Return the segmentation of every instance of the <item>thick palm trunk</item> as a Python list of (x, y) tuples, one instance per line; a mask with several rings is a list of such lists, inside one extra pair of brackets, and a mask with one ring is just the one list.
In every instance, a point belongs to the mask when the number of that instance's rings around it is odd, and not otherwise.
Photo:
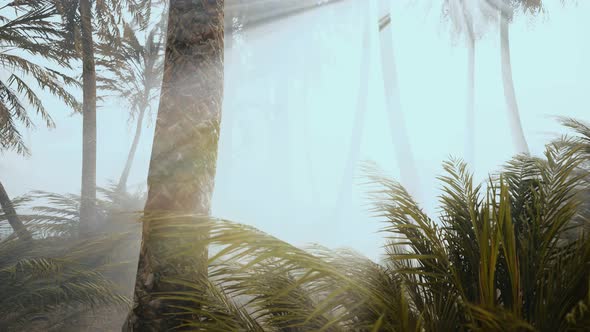
[(475, 159), (475, 107), (474, 103), (475, 97), (475, 41), (473, 37), (467, 37), (468, 55), (467, 85), (467, 94), (466, 117), (466, 128), (467, 134), (465, 146), (465, 158), (468, 163), (474, 167)]
[(146, 107), (142, 107), (140, 112), (138, 115), (135, 134), (124, 168), (119, 180), (117, 188), (118, 192), (126, 192), (127, 183), (131, 168), (133, 164), (137, 149), (141, 136), (143, 125), (143, 121), (146, 110)]
[[(164, 74), (148, 178), (148, 198), (145, 206), (141, 248), (135, 287), (134, 306), (124, 327), (124, 331), (167, 331), (179, 325), (179, 317), (169, 314), (177, 310), (156, 298), (159, 292), (177, 291), (179, 287), (164, 282), (169, 278), (179, 277), (197, 282), (207, 274), (207, 247), (202, 244), (192, 257), (169, 257), (169, 252), (178, 250), (179, 245), (187, 241), (178, 238), (180, 234), (165, 233), (168, 226), (173, 228), (171, 215), (183, 215), (190, 214), (208, 216), (210, 212), (210, 203), (214, 186), (220, 125), (223, 88), (223, 0), (200, 1), (186, 0), (170, 0)], [(205, 231), (188, 242), (199, 243), (199, 238), (208, 236)], [(168, 236), (176, 236), (172, 241)]]
[(529, 153), (528, 145), (522, 128), (513, 80), (511, 62), (509, 38), (509, 13), (501, 13), (500, 29), (501, 49), (501, 58), (502, 74), (504, 91), (507, 107), (508, 107), (510, 127), (512, 134), (513, 142), (518, 153)]
[(19, 238), (23, 240), (28, 241), (32, 239), (32, 235), (31, 234), (22, 222), (18, 216), (10, 199), (2, 183), (0, 181), (0, 206), (5, 216), (15, 233)]
[(80, 0), (79, 7), (81, 18), (82, 42), (83, 80), (83, 139), (81, 193), (80, 218), (80, 232), (83, 234), (90, 232), (95, 229), (96, 215), (96, 144), (97, 140), (96, 127), (96, 78), (92, 24), (92, 13), (90, 0)]

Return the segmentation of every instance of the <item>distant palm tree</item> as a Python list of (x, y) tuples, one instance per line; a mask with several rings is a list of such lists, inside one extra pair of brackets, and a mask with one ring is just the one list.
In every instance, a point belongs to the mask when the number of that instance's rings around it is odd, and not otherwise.
[[(78, 85), (74, 79), (49, 67), (39, 65), (28, 59), (27, 53), (33, 57), (38, 57), (68, 69), (68, 56), (52, 43), (65, 38), (58, 25), (50, 20), (56, 13), (51, 7), (33, 2), (22, 1), (4, 6), (0, 10), (11, 7), (16, 11), (16, 17), (11, 18), (3, 13), (0, 14), (0, 67), (8, 72), (8, 78), (0, 81), (0, 152), (4, 150), (11, 150), (26, 156), (29, 152), (23, 140), (19, 127), (32, 128), (34, 124), (28, 113), (30, 107), (44, 120), (46, 127), (54, 127), (55, 125), (42, 100), (28, 81), (33, 79), (38, 87), (56, 96), (68, 106), (74, 109), (79, 109), (79, 105), (74, 97), (68, 90), (68, 86), (74, 87)], [(4, 186), (0, 183), (0, 205), (15, 232), (24, 239), (29, 239), (31, 236), (17, 216)]]
[(475, 43), (481, 36), (485, 30), (489, 18), (488, 7), (485, 0), (445, 0), (443, 5), (442, 14), (443, 18), (450, 23), (452, 35), (460, 38), (464, 38), (467, 44), (468, 50), (467, 93), (466, 118), (466, 125), (467, 135), (466, 142), (465, 157), (468, 162), (474, 162), (475, 158)]
[(341, 180), (333, 216), (335, 222), (340, 222), (344, 206), (350, 206), (354, 181), (354, 175), (357, 168), (360, 156), (362, 139), (364, 134), (367, 105), (369, 83), (370, 65), (372, 42), (371, 38), (372, 32), (377, 31), (377, 23), (373, 14), (373, 1), (357, 2), (360, 7), (358, 11), (361, 31), (359, 44), (361, 52), (361, 56), (359, 69), (358, 90), (358, 94), (356, 98), (355, 112), (352, 124), (353, 124), (347, 158), (345, 162), (345, 169)]
[[(127, 331), (165, 331), (176, 327), (183, 322), (169, 313), (174, 308), (165, 306), (155, 298), (159, 292), (170, 290), (165, 280), (180, 275), (195, 281), (207, 272), (207, 248), (201, 240), (207, 237), (207, 231), (203, 230), (197, 237), (184, 240), (175, 236), (167, 238), (168, 230), (174, 227), (170, 216), (193, 214), (209, 216), (216, 170), (223, 90), (224, 14), (224, 1), (194, 1), (170, 0), (169, 6), (166, 49), (160, 103), (158, 111), (148, 178), (148, 196), (144, 211), (142, 239), (135, 287), (134, 306), (123, 329)], [(178, 255), (169, 256), (182, 241), (188, 241), (193, 247), (187, 259), (178, 260)]]
[(50, 4), (61, 14), (64, 31), (67, 35), (66, 42), (61, 46), (65, 49), (74, 49), (82, 60), (82, 72), (83, 104), (82, 109), (83, 123), (82, 128), (83, 136), (81, 194), (82, 200), (80, 208), (81, 218), (81, 233), (88, 233), (96, 228), (96, 148), (97, 144), (96, 123), (97, 88), (96, 62), (95, 55), (97, 42), (102, 41), (116, 46), (119, 40), (119, 27), (122, 17), (126, 12), (133, 16), (139, 25), (145, 27), (151, 11), (151, 0), (108, 0), (102, 1), (80, 0), (38, 0)]
[[(529, 148), (523, 130), (519, 112), (513, 78), (510, 52), (509, 33), (509, 23), (513, 20), (514, 11), (512, 6), (507, 6), (505, 10), (501, 10), (500, 19), (500, 31), (501, 53), (502, 76), (503, 80), (504, 94), (505, 95), (513, 141), (518, 153), (529, 153)], [(540, 1), (521, 0), (517, 2), (524, 4), (530, 10), (535, 11)]]
[(536, 15), (543, 11), (543, 0), (486, 0), (490, 5), (498, 10), (500, 14), (500, 28), (501, 58), (502, 74), (504, 91), (513, 139), (517, 152), (522, 153), (529, 153), (529, 149), (522, 127), (516, 95), (513, 79), (510, 50), (509, 30), (515, 13), (519, 11), (525, 14)]
[(361, 39), (361, 57), (358, 95), (347, 159), (345, 163), (345, 170), (341, 181), (335, 208), (334, 218), (339, 222), (342, 212), (342, 207), (349, 205), (352, 194), (354, 175), (358, 165), (365, 122), (369, 79), (370, 72), (368, 69), (371, 56), (372, 36), (374, 32), (378, 33), (378, 46), (383, 78), (386, 112), (389, 118), (389, 127), (396, 158), (400, 171), (400, 175), (414, 195), (419, 195), (419, 186), (412, 148), (408, 138), (407, 130), (401, 105), (393, 41), (393, 27), (391, 27), (391, 8), (389, 2), (380, 1), (379, 14), (384, 16), (379, 17), (373, 1), (360, 2), (359, 15), (362, 27)]
[(391, 18), (391, 1), (380, 1), (379, 15), (385, 15), (379, 18), (380, 54), (384, 88), (386, 111), (389, 117), (390, 132), (400, 172), (400, 177), (408, 189), (415, 197), (419, 197), (419, 182), (412, 145), (410, 141), (405, 119), (404, 113), (402, 108), (395, 55), (393, 28)]
[(128, 102), (130, 109), (130, 115), (137, 120), (134, 138), (130, 148), (126, 162), (118, 182), (118, 190), (124, 192), (140, 139), (146, 113), (150, 109), (153, 102), (158, 96), (158, 92), (160, 87), (163, 68), (163, 58), (162, 21), (148, 33), (143, 44), (139, 40), (134, 26), (125, 22), (121, 42), (122, 46), (118, 50), (114, 50), (110, 57), (105, 58), (104, 65), (114, 74), (114, 78), (101, 78), (103, 89), (113, 91), (117, 97)]

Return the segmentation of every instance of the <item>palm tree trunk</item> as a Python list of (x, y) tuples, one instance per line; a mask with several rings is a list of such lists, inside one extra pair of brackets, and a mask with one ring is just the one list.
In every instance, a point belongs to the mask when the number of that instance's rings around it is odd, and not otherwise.
[(467, 138), (465, 148), (465, 156), (466, 162), (474, 167), (475, 159), (475, 107), (474, 103), (475, 97), (475, 40), (472, 36), (467, 38), (468, 54), (467, 88), (466, 122)]
[[(142, 238), (135, 288), (134, 305), (124, 326), (123, 331), (167, 331), (179, 325), (179, 316), (169, 314), (179, 309), (174, 309), (157, 299), (157, 294), (161, 292), (178, 291), (180, 287), (164, 282), (170, 278), (179, 277), (197, 282), (207, 274), (207, 249), (201, 240), (208, 235), (205, 230), (196, 238), (185, 240), (178, 238), (181, 234), (175, 233), (176, 238), (172, 241), (166, 227), (173, 227), (173, 220), (184, 219), (170, 217), (189, 214), (207, 217), (209, 215), (216, 171), (217, 152), (220, 128), (223, 87), (223, 45), (224, 27), (223, 12), (224, 0), (206, 1), (170, 0), (164, 73), (148, 178), (148, 197), (144, 211)], [(192, 257), (169, 257), (170, 251), (176, 252), (183, 241), (201, 244)]]
[(361, 18), (363, 27), (361, 46), (361, 55), (359, 77), (359, 87), (358, 91), (357, 102), (349, 146), (348, 156), (345, 165), (345, 170), (342, 178), (334, 211), (334, 222), (340, 222), (344, 208), (351, 204), (354, 175), (359, 159), (367, 109), (367, 102), (370, 67), (371, 43), (370, 30), (376, 25), (372, 20), (370, 0), (365, 3), (359, 5), (363, 6)]
[(25, 241), (28, 241), (32, 239), (32, 235), (26, 227), (22, 222), (18, 216), (10, 199), (2, 183), (0, 181), (0, 206), (9, 223), (13, 229), (15, 234), (21, 239)]
[(513, 141), (518, 153), (529, 153), (528, 145), (522, 128), (513, 80), (511, 62), (509, 38), (509, 13), (501, 12), (500, 28), (501, 50), (501, 57), (502, 73), (504, 92), (509, 114), (508, 114)]
[(80, 0), (79, 7), (81, 17), (82, 43), (83, 81), (83, 140), (81, 194), (80, 217), (80, 233), (86, 234), (92, 231), (96, 226), (96, 148), (97, 137), (96, 128), (96, 78), (93, 37), (92, 24), (92, 13), (90, 0)]
[(303, 105), (301, 110), (302, 114), (302, 130), (305, 156), (310, 192), (310, 199), (314, 202), (318, 202), (318, 191), (315, 176), (312, 152), (312, 146), (313, 146), (310, 128), (310, 109), (312, 106), (313, 80), (312, 69), (314, 60), (308, 54), (309, 52), (301, 51), (303, 52), (302, 57), (303, 69), (302, 77), (303, 84), (302, 89), (303, 97), (302, 95)]
[(118, 183), (117, 190), (122, 193), (126, 191), (127, 183), (130, 172), (136, 153), (139, 141), (141, 136), (143, 125), (143, 121), (144, 117), (147, 107), (142, 106), (141, 110), (138, 116), (137, 121), (135, 134), (123, 171), (121, 175)]
[[(419, 195), (419, 186), (414, 157), (405, 121), (405, 117), (402, 110), (394, 51), (393, 38), (393, 32), (391, 24), (382, 27), (380, 34), (381, 47), (381, 60), (384, 89), (385, 95), (386, 111), (389, 116), (389, 121), (393, 144), (400, 172), (401, 182), (416, 199)], [(391, 8), (387, 8), (387, 14), (391, 13)]]

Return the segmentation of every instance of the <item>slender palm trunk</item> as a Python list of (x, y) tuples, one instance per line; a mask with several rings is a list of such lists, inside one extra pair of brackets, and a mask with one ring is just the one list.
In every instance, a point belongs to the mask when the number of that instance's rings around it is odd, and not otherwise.
[(500, 29), (501, 51), (502, 76), (503, 80), (504, 93), (509, 114), (509, 121), (512, 134), (513, 142), (518, 153), (529, 153), (528, 145), (523, 132), (515, 91), (512, 73), (509, 38), (509, 13), (501, 12)]
[(272, 139), (270, 150), (270, 155), (271, 161), (275, 170), (280, 170), (280, 172), (275, 172), (272, 187), (272, 193), (273, 197), (283, 197), (285, 202), (291, 202), (292, 187), (291, 182), (292, 173), (291, 150), (291, 135), (289, 118), (291, 93), (290, 81), (283, 79), (288, 76), (286, 67), (284, 71), (273, 78), (275, 87), (273, 99), (274, 113), (270, 123)]
[[(385, 95), (386, 111), (389, 116), (390, 131), (392, 136), (393, 144), (398, 164), (400, 170), (401, 182), (414, 197), (419, 197), (419, 185), (414, 156), (410, 142), (400, 98), (399, 88), (393, 41), (393, 31), (390, 23), (382, 27), (380, 34), (381, 50), (381, 60), (384, 89)], [(391, 13), (391, 8), (387, 8), (387, 13)]]
[(28, 241), (32, 239), (32, 235), (26, 227), (22, 222), (18, 216), (15, 210), (11, 200), (8, 195), (2, 183), (0, 181), (0, 206), (9, 223), (13, 229), (15, 234), (21, 239), (25, 241)]
[(305, 152), (305, 157), (307, 169), (307, 173), (310, 189), (310, 198), (313, 202), (317, 202), (318, 196), (317, 184), (316, 183), (312, 153), (312, 149), (313, 145), (311, 136), (310, 125), (310, 109), (312, 105), (312, 78), (311, 71), (313, 67), (312, 58), (308, 55), (308, 51), (302, 55), (303, 71), (303, 85), (301, 89), (303, 94), (302, 98), (303, 102), (303, 106), (301, 110), (302, 114), (302, 127), (303, 141)]
[(84, 234), (92, 231), (96, 226), (96, 146), (97, 142), (96, 123), (96, 78), (92, 23), (92, 13), (90, 0), (80, 0), (79, 7), (81, 18), (82, 42), (83, 80), (83, 140), (81, 194), (80, 217), (80, 232)]
[(337, 199), (334, 211), (335, 215), (334, 218), (335, 222), (339, 222), (342, 216), (343, 208), (349, 206), (352, 198), (352, 192), (354, 181), (354, 174), (358, 165), (367, 109), (367, 102), (369, 78), (371, 39), (370, 35), (371, 27), (375, 27), (375, 22), (372, 22), (371, 7), (369, 0), (366, 4), (360, 4), (364, 7), (361, 16), (363, 32), (361, 36), (361, 57), (359, 71), (359, 84), (355, 114), (353, 121), (353, 125), (349, 147), (348, 156), (345, 165), (345, 169), (341, 181)]
[(126, 192), (127, 183), (131, 168), (133, 164), (137, 149), (141, 136), (143, 125), (143, 121), (144, 117), (147, 107), (142, 106), (140, 111), (138, 115), (135, 134), (134, 138), (132, 142), (124, 168), (119, 180), (117, 188), (118, 192)]
[[(168, 331), (180, 324), (179, 317), (170, 313), (178, 311), (157, 298), (159, 292), (179, 291), (179, 286), (166, 283), (167, 279), (177, 277), (197, 282), (207, 274), (207, 248), (201, 240), (208, 235), (204, 230), (197, 238), (179, 239), (180, 233), (168, 234), (168, 227), (174, 228), (174, 220), (183, 219), (170, 217), (190, 214), (208, 217), (210, 210), (216, 168), (223, 89), (223, 45), (224, 25), (223, 16), (224, 0), (203, 1), (183, 0), (170, 0), (164, 73), (148, 178), (148, 197), (144, 211), (142, 238), (135, 288), (134, 305), (123, 330), (147, 332), (154, 331)], [(201, 244), (191, 257), (169, 257), (170, 253), (175, 251), (186, 241)], [(188, 218), (193, 222), (197, 218)], [(169, 236), (176, 236), (172, 241)]]
[(472, 37), (467, 37), (468, 55), (467, 85), (467, 94), (466, 117), (466, 127), (467, 135), (465, 149), (465, 158), (468, 163), (474, 167), (475, 159), (475, 107), (474, 103), (475, 97), (475, 39)]

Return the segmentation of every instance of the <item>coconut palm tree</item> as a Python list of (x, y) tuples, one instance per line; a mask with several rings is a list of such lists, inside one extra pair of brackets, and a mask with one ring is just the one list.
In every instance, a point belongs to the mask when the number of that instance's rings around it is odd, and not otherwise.
[(83, 135), (81, 193), (82, 201), (80, 207), (81, 221), (81, 233), (88, 233), (96, 229), (96, 146), (97, 142), (96, 125), (97, 82), (95, 51), (99, 40), (116, 46), (119, 39), (119, 26), (122, 17), (126, 12), (132, 15), (139, 25), (144, 27), (149, 20), (152, 0), (112, 0), (102, 1), (80, 0), (76, 1), (68, 0), (39, 0), (51, 4), (61, 15), (64, 30), (67, 35), (66, 42), (61, 46), (65, 49), (74, 49), (82, 60), (82, 80), (83, 96), (82, 111), (83, 123), (82, 127)]
[(357, 6), (361, 6), (359, 10), (360, 23), (362, 30), (360, 43), (361, 55), (359, 70), (359, 85), (355, 115), (353, 121), (353, 125), (347, 158), (345, 162), (345, 168), (338, 193), (338, 197), (334, 209), (335, 212), (333, 217), (336, 222), (340, 222), (343, 206), (349, 206), (352, 192), (354, 176), (357, 164), (359, 160), (361, 149), (361, 143), (364, 131), (365, 121), (367, 110), (367, 103), (369, 79), (369, 67), (370, 63), (371, 36), (372, 27), (376, 28), (376, 22), (372, 22), (375, 18), (373, 14), (373, 1), (367, 1), (363, 3), (357, 3)]
[(124, 327), (127, 331), (161, 331), (176, 327), (179, 323), (176, 317), (165, 314), (171, 310), (155, 298), (156, 293), (171, 289), (164, 281), (171, 277), (182, 275), (193, 280), (199, 280), (207, 271), (207, 249), (199, 239), (206, 238), (206, 231), (189, 240), (194, 246), (188, 258), (184, 259), (170, 257), (168, 250), (183, 240), (175, 239), (173, 244), (166, 236), (168, 227), (174, 228), (170, 215), (184, 215), (188, 214), (209, 215), (216, 171), (217, 151), (220, 128), (223, 85), (223, 45), (224, 29), (223, 0), (211, 1), (192, 1), (172, 0), (169, 4), (167, 36), (163, 80), (148, 177), (148, 197), (144, 212), (142, 238), (134, 298), (135, 304)]
[(359, 87), (356, 108), (346, 166), (335, 207), (335, 219), (339, 221), (342, 210), (341, 206), (347, 206), (352, 194), (354, 175), (359, 158), (366, 114), (368, 83), (369, 72), (367, 68), (371, 57), (372, 32), (378, 32), (379, 38), (378, 46), (382, 70), (385, 99), (393, 145), (399, 165), (401, 176), (414, 195), (419, 195), (419, 187), (413, 153), (409, 141), (400, 99), (397, 74), (394, 55), (393, 32), (391, 25), (391, 3), (387, 1), (380, 1), (379, 14), (385, 16), (377, 16), (377, 9), (372, 1), (367, 1), (363, 3), (359, 3), (362, 28), (361, 57)]
[[(78, 102), (68, 90), (68, 86), (77, 87), (76, 81), (70, 77), (48, 66), (39, 65), (29, 58), (34, 57), (42, 58), (65, 68), (70, 68), (67, 62), (69, 55), (58, 50), (52, 43), (64, 37), (57, 24), (53, 23), (50, 19), (57, 13), (48, 6), (32, 2), (24, 1), (3, 6), (0, 10), (8, 8), (16, 10), (16, 17), (7, 16), (5, 11), (0, 12), (0, 65), (7, 73), (7, 78), (0, 81), (0, 151), (11, 150), (25, 156), (30, 153), (23, 140), (19, 127), (31, 128), (35, 126), (29, 114), (30, 109), (34, 110), (43, 120), (46, 126), (51, 128), (55, 125), (42, 100), (35, 88), (31, 84), (29, 80), (33, 80), (41, 90), (47, 91), (56, 96), (68, 106), (74, 109), (79, 109)], [(31, 235), (26, 229), (17, 215), (4, 186), (0, 182), (0, 206), (13, 229), (22, 239), (30, 239)]]
[(447, 20), (450, 24), (451, 35), (460, 39), (465, 39), (468, 49), (467, 91), (466, 118), (466, 125), (467, 133), (465, 153), (465, 157), (468, 162), (474, 162), (475, 158), (475, 53), (475, 43), (485, 32), (489, 23), (492, 18), (487, 0), (445, 0), (443, 5), (442, 12), (443, 19)]
[[(512, 72), (509, 37), (509, 22), (512, 21), (514, 12), (511, 5), (507, 10), (502, 10), (500, 16), (500, 30), (501, 52), (501, 58), (503, 85), (510, 122), (514, 145), (519, 153), (529, 153), (529, 149), (522, 127), (517, 101)], [(536, 3), (536, 1), (527, 1), (525, 2), (531, 4)], [(524, 3), (525, 1), (519, 1)]]
[(529, 149), (522, 127), (513, 79), (510, 50), (509, 28), (516, 11), (521, 11), (527, 14), (536, 15), (542, 11), (542, 0), (486, 0), (492, 8), (496, 8), (499, 12), (500, 18), (500, 24), (501, 64), (504, 93), (507, 107), (513, 142), (518, 153), (529, 153)]
[(399, 85), (395, 57), (393, 29), (391, 21), (391, 1), (380, 1), (379, 14), (385, 16), (379, 17), (380, 44), (381, 54), (380, 54), (385, 96), (386, 110), (389, 117), (390, 131), (397, 160), (399, 164), (400, 176), (403, 181), (412, 194), (419, 198), (419, 184), (414, 157), (402, 108), (399, 92)]
[(133, 26), (125, 22), (121, 39), (122, 47), (111, 52), (111, 56), (104, 60), (104, 66), (110, 69), (110, 72), (114, 73), (114, 78), (102, 78), (102, 89), (113, 91), (116, 96), (128, 102), (130, 109), (130, 115), (137, 120), (134, 137), (121, 175), (118, 182), (118, 189), (122, 192), (126, 191), (126, 186), (141, 135), (145, 117), (157, 95), (160, 86), (163, 67), (162, 21), (145, 36), (145, 41), (141, 43)]

